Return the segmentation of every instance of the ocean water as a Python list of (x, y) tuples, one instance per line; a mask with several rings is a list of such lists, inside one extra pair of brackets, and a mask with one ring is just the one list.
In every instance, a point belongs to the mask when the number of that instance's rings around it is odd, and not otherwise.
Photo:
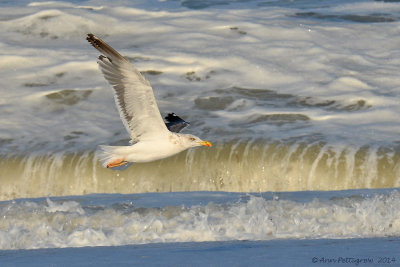
[[(0, 4), (0, 164), (0, 261), (5, 264), (19, 266), (32, 264), (31, 258), (37, 258), (36, 264), (62, 265), (64, 261), (80, 265), (134, 264), (175, 265), (230, 264), (243, 266), (272, 264), (309, 265), (346, 264), (361, 265), (398, 264), (400, 217), (399, 203), (400, 171), (400, 48), (400, 3), (396, 1), (287, 1), (283, 0), (147, 1), (30, 1), (0, 1)], [(129, 139), (115, 106), (111, 89), (97, 67), (96, 58), (100, 54), (85, 41), (86, 33), (93, 33), (105, 40), (136, 66), (152, 84), (162, 115), (174, 112), (192, 124), (186, 131), (214, 143), (211, 149), (192, 149), (165, 160), (134, 165), (122, 172), (103, 169), (94, 155), (99, 144), (125, 145)], [(69, 255), (77, 255), (74, 262)]]

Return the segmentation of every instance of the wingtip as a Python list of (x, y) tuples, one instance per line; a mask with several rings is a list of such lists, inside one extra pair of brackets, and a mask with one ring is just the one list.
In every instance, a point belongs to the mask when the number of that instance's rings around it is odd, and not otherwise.
[(92, 33), (88, 33), (87, 36), (86, 40), (87, 38), (87, 40), (92, 39), (99, 39)]
[(103, 55), (99, 55), (98, 58), (98, 60), (103, 61), (107, 58), (110, 62), (112, 62), (111, 59), (110, 59)]
[[(106, 43), (102, 40), (91, 33), (88, 33), (86, 38), (89, 43), (95, 48), (106, 56), (106, 58), (110, 59), (111, 62), (113, 60), (111, 59), (116, 59), (118, 61), (126, 61), (119, 53)], [(104, 58), (98, 58), (101, 60)]]
[(90, 33), (88, 33), (87, 36), (86, 40), (94, 47), (96, 48), (99, 46), (96, 43), (98, 39), (94, 34)]

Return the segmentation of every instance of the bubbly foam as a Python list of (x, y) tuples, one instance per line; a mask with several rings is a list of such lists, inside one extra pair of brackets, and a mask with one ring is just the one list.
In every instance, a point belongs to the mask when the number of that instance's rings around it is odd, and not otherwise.
[[(356, 195), (326, 199), (318, 198), (308, 201), (300, 201), (275, 197), (270, 199), (259, 196), (243, 196), (229, 201), (225, 200), (215, 203), (207, 201), (207, 197), (203, 192), (202, 204), (174, 205), (158, 206), (157, 201), (152, 201), (150, 206), (138, 206), (128, 198), (135, 199), (134, 195), (125, 197), (115, 202), (105, 196), (87, 200), (85, 204), (79, 203), (85, 200), (54, 200), (36, 201), (32, 200), (5, 202), (1, 203), (0, 216), (0, 249), (25, 249), (62, 247), (107, 246), (164, 242), (189, 242), (246, 240), (345, 238), (397, 236), (400, 229), (398, 218), (400, 214), (400, 195), (396, 190), (389, 194), (376, 194), (368, 196)], [(220, 193), (220, 196), (208, 196), (215, 199), (227, 197)], [(102, 199), (102, 204), (90, 203)], [(163, 195), (168, 201), (169, 195)], [(155, 197), (147, 195), (148, 199)]]
[[(259, 1), (232, 4), (229, 0), (222, 6), (209, 3), (199, 9), (195, 2), (163, 2), (133, 3), (104, 1), (99, 5), (88, 5), (75, 2), (26, 2), (27, 5), (1, 6), (0, 14), (2, 75), (0, 85), (4, 90), (0, 106), (0, 154), (27, 152), (94, 150), (99, 143), (127, 143), (128, 136), (118, 118), (111, 92), (96, 65), (97, 53), (85, 41), (85, 33), (92, 32), (105, 39), (144, 72), (152, 84), (162, 113), (175, 112), (193, 123), (189, 131), (217, 142), (227, 142), (233, 139), (261, 138), (269, 140), (319, 134), (328, 142), (339, 141), (360, 146), (380, 142), (392, 144), (398, 140), (399, 127), (398, 56), (397, 35), (393, 33), (395, 23), (354, 22), (338, 23), (328, 16), (367, 15), (378, 9), (381, 14), (393, 17), (399, 9), (399, 4), (380, 2), (368, 3), (362, 1), (350, 4), (339, 1), (316, 4), (308, 3), (292, 3), (290, 7), (281, 2), (266, 3)], [(295, 16), (299, 12), (304, 12), (304, 7), (310, 16)], [(218, 8), (225, 8), (222, 16)], [(328, 14), (324, 16), (314, 15), (320, 13)]]

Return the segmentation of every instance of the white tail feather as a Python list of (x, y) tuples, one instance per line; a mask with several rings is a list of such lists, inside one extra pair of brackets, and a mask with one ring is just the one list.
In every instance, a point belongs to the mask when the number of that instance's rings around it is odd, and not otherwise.
[(99, 148), (100, 148), (99, 151), (96, 152), (96, 156), (100, 161), (103, 167), (107, 167), (107, 165), (117, 160), (123, 159), (125, 157), (124, 156), (117, 153), (116, 154), (116, 150), (118, 150), (119, 146), (112, 146), (100, 145)]

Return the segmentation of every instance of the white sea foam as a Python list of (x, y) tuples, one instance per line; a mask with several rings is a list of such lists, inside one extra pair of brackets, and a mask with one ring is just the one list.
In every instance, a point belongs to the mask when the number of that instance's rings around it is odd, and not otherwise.
[[(141, 71), (156, 70), (160, 75), (148, 75), (163, 113), (174, 111), (192, 122), (191, 131), (205, 138), (221, 141), (233, 138), (289, 138), (301, 135), (319, 133), (326, 139), (361, 145), (379, 142), (396, 142), (400, 131), (399, 85), (400, 51), (396, 43), (400, 42), (396, 29), (397, 21), (386, 23), (334, 23), (328, 19), (316, 21), (311, 18), (295, 15), (302, 12), (295, 4), (289, 7), (284, 5), (266, 6), (262, 2), (254, 1), (245, 8), (240, 4), (227, 8), (221, 13), (219, 9), (186, 9), (173, 2), (126, 3), (102, 1), (98, 6), (90, 2), (36, 2), (15, 6), (1, 6), (0, 21), (1, 41), (0, 64), (3, 70), (0, 81), (3, 97), (0, 103), (0, 137), (3, 142), (2, 153), (45, 150), (93, 150), (100, 143), (118, 142), (127, 138), (114, 106), (111, 91), (96, 66), (97, 53), (85, 42), (85, 33), (94, 32), (130, 58)], [(316, 6), (309, 11), (338, 15), (356, 14), (369, 15), (376, 7), (394, 17), (400, 8), (397, 3), (372, 3), (360, 2), (346, 4), (339, 1), (332, 4)], [(281, 104), (279, 98), (258, 106), (258, 96), (235, 95), (232, 100), (219, 98), (232, 87), (251, 89), (267, 89), (282, 94), (290, 95), (302, 102), (295, 105)], [(285, 114), (290, 113), (301, 114), (308, 117), (310, 121), (287, 124), (285, 129), (268, 124), (246, 123), (249, 114), (258, 115)], [(215, 97), (212, 108), (206, 105), (210, 97)], [(203, 105), (196, 105), (196, 99), (203, 99)], [(187, 0), (183, 6), (196, 5)], [(239, 129), (244, 127), (249, 131), (244, 132)], [(221, 137), (220, 131), (228, 134)]]
[[(398, 219), (400, 212), (400, 195), (396, 190), (389, 194), (377, 194), (369, 196), (354, 195), (341, 198), (321, 199), (302, 201), (278, 198), (266, 199), (259, 196), (244, 197), (233, 202), (225, 202), (229, 194), (212, 195), (203, 193), (201, 200), (208, 204), (176, 205), (156, 207), (136, 206), (135, 200), (114, 202), (100, 196), (91, 200), (100, 201), (104, 199), (102, 204), (90, 204), (91, 199), (84, 204), (71, 200), (47, 200), (42, 202), (32, 201), (5, 202), (1, 203), (0, 236), (0, 249), (25, 249), (55, 247), (107, 246), (164, 242), (189, 242), (247, 240), (302, 239), (333, 238), (382, 237), (397, 235), (400, 230), (400, 223)], [(207, 202), (207, 198), (213, 198), (222, 203)], [(168, 202), (168, 194), (162, 197)], [(145, 196), (147, 202), (152, 196)], [(134, 195), (125, 197), (136, 199)], [(155, 205), (161, 204), (153, 201)]]

